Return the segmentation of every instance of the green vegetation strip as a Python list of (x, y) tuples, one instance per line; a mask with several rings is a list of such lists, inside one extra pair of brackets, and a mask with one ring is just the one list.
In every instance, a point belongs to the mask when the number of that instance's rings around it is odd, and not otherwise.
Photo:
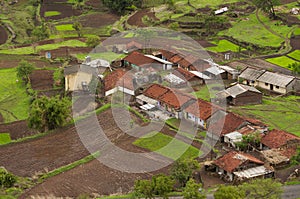
[(100, 152), (99, 151), (90, 155), (85, 157), (86, 158), (81, 159), (70, 164), (66, 165), (54, 170), (47, 173), (43, 175), (39, 178), (39, 181), (42, 181), (46, 179), (54, 176), (59, 174), (70, 170), (78, 166), (86, 163), (91, 161), (100, 156)]
[(60, 12), (56, 11), (46, 11), (44, 14), (45, 17), (57, 16), (61, 14)]
[(230, 51), (237, 52), (241, 50), (246, 50), (237, 45), (227, 40), (221, 40), (219, 41), (211, 41), (213, 42), (210, 42), (218, 46), (211, 47), (205, 48), (208, 50), (214, 52), (223, 52)]
[(285, 68), (290, 69), (289, 66), (290, 65), (296, 62), (296, 61), (285, 56), (280, 56), (282, 57), (278, 57), (266, 59), (266, 61), (267, 61), (274, 64)]
[(21, 80), (17, 81), (16, 73), (16, 69), (15, 68), (12, 68), (8, 69), (0, 69), (0, 80), (1, 78), (0, 85), (0, 112), (2, 115), (6, 123), (15, 121), (19, 120), (23, 120), (27, 118), (28, 117), (28, 113), (30, 98), (27, 94), (26, 92), (26, 88), (23, 84)]
[(85, 58), (88, 54), (92, 59), (104, 59), (110, 62), (111, 62), (117, 59), (121, 59), (125, 57), (127, 55), (123, 54), (119, 54), (112, 52), (101, 52), (103, 53), (98, 53), (82, 54), (78, 54), (74, 55), (77, 59), (81, 60), (85, 60)]
[(177, 158), (189, 159), (198, 157), (200, 155), (200, 151), (196, 148), (181, 141), (177, 140), (177, 139), (159, 132), (152, 132), (143, 137), (136, 140), (133, 144), (140, 147), (147, 149), (174, 160), (179, 159)]
[(74, 29), (72, 24), (64, 24), (62, 25), (56, 25), (55, 27), (57, 31), (72, 31), (76, 29)]
[(86, 45), (85, 43), (78, 40), (68, 40), (59, 43), (49, 44), (42, 45), (35, 48), (31, 46), (12, 49), (0, 50), (0, 54), (12, 54), (19, 55), (24, 54), (22, 55), (29, 54), (33, 54), (38, 52), (42, 50), (46, 51), (49, 50), (53, 50), (57, 49), (61, 47), (86, 47)]
[(9, 133), (0, 133), (0, 145), (2, 145), (7, 144), (11, 142), (11, 138)]
[(288, 54), (288, 56), (293, 58), (299, 61), (300, 61), (300, 50), (296, 50)]
[(258, 119), (270, 126), (270, 128), (275, 129), (280, 129), (294, 134), (300, 137), (300, 124), (299, 119), (300, 111), (299, 107), (300, 107), (300, 96), (291, 96), (287, 97), (279, 97), (275, 98), (269, 97), (263, 97), (263, 103), (259, 105), (252, 105), (237, 107), (232, 107), (230, 110), (238, 114), (252, 118)]

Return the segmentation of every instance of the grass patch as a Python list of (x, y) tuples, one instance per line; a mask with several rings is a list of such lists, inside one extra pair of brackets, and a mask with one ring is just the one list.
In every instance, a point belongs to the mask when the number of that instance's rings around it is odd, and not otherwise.
[(56, 11), (46, 11), (44, 14), (45, 17), (57, 16), (61, 14), (60, 12)]
[(216, 93), (220, 91), (221, 90), (223, 89), (219, 88), (219, 85), (215, 84), (206, 84), (208, 85), (201, 86), (198, 91), (195, 91), (190, 94), (194, 95), (197, 99), (202, 99), (206, 101), (211, 101), (211, 98), (214, 98)]
[(88, 54), (92, 59), (102, 59), (106, 60), (110, 62), (114, 61), (114, 60), (123, 58), (127, 55), (123, 54), (119, 54), (112, 52), (101, 52), (103, 53), (98, 53), (82, 54), (78, 54), (74, 55), (77, 59), (81, 60), (85, 60), (85, 58)]
[(288, 56), (293, 58), (299, 61), (300, 61), (300, 50), (296, 50), (288, 54)]
[(280, 56), (282, 57), (278, 57), (266, 59), (266, 61), (267, 61), (274, 64), (285, 68), (290, 69), (288, 66), (291, 64), (293, 64), (295, 61), (296, 63), (296, 61), (289, 58), (285, 56)]
[(0, 145), (2, 145), (7, 144), (11, 142), (11, 138), (9, 133), (0, 133)]
[(227, 40), (222, 40), (215, 42), (216, 41), (210, 42), (217, 45), (218, 46), (216, 46), (205, 48), (208, 50), (214, 52), (224, 52), (229, 51), (238, 52), (240, 48), (240, 50), (246, 50), (242, 48), (241, 48), (237, 45)]
[(300, 35), (300, 28), (296, 28), (293, 33), (296, 37), (297, 36)]
[(0, 112), (4, 118), (4, 122), (11, 122), (19, 120), (23, 120), (27, 118), (28, 117), (28, 113), (30, 97), (27, 95), (25, 87), (21, 81), (16, 81), (17, 79), (16, 74), (16, 70), (15, 68), (11, 68), (9, 69), (1, 69), (0, 72)]
[(232, 23), (233, 28), (219, 32), (219, 35), (230, 36), (240, 41), (251, 43), (263, 47), (267, 46), (276, 47), (280, 47), (281, 43), (284, 42), (284, 38), (292, 31), (293, 27), (289, 27), (285, 25), (278, 25), (279, 21), (273, 21), (263, 14), (260, 13), (259, 16), (263, 23), (269, 27), (275, 32), (281, 36), (281, 37), (272, 33), (263, 26), (258, 20), (254, 14), (252, 14)]
[(36, 53), (42, 50), (46, 51), (47, 50), (53, 50), (57, 49), (61, 47), (86, 47), (86, 45), (85, 43), (78, 40), (69, 40), (58, 43), (50, 44), (40, 45), (42, 46), (37, 46), (35, 50), (32, 46), (26, 47), (16, 48), (14, 49), (0, 50), (0, 53), (5, 54), (12, 54), (19, 55), (32, 54)]
[[(152, 151), (169, 158), (175, 160), (179, 158), (189, 158), (189, 159), (198, 157), (200, 155), (200, 151), (196, 148), (183, 142), (176, 139), (170, 136), (163, 134), (159, 132), (152, 132), (143, 137), (136, 140), (133, 144), (140, 147), (145, 148), (151, 151)], [(185, 151), (183, 154), (181, 152)]]
[(275, 98), (269, 97), (263, 97), (263, 103), (259, 105), (252, 105), (237, 107), (232, 107), (231, 110), (232, 111), (243, 116), (259, 119), (260, 120), (269, 126), (273, 129), (280, 129), (294, 134), (300, 137), (300, 116), (299, 118), (300, 111), (299, 107), (300, 107), (300, 96), (291, 96), (287, 97), (279, 97)]
[(61, 25), (56, 25), (55, 27), (57, 31), (72, 31), (76, 29), (73, 28), (73, 24), (65, 24)]
[(70, 164), (66, 165), (54, 170), (47, 173), (41, 176), (39, 179), (40, 182), (46, 179), (54, 176), (59, 174), (70, 170), (78, 166), (86, 163), (91, 161), (100, 156), (100, 152), (99, 151), (90, 155), (85, 157), (86, 158), (81, 159)]

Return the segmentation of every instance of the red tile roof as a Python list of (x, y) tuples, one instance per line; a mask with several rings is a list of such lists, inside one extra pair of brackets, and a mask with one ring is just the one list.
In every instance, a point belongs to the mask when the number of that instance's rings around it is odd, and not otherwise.
[(175, 75), (181, 78), (185, 78), (183, 79), (188, 81), (195, 77), (199, 78), (197, 76), (190, 72), (182, 68), (178, 68), (172, 73)]
[(181, 66), (179, 67), (186, 68), (187, 68), (192, 65), (189, 61), (185, 59), (182, 59), (178, 62), (177, 63)]
[(183, 105), (191, 100), (195, 100), (195, 98), (194, 97), (190, 95), (177, 90), (171, 90), (170, 88), (170, 90), (161, 96), (159, 97), (159, 101), (160, 101), (165, 104), (176, 109), (178, 109), (182, 107)]
[(177, 63), (184, 58), (180, 57), (182, 56), (176, 55), (174, 56), (168, 60), (173, 63)]
[(245, 123), (245, 120), (241, 117), (237, 115), (230, 112), (226, 115), (226, 116), (219, 119), (218, 121), (214, 123), (210, 123), (209, 130), (209, 132), (222, 136), (223, 136), (236, 130), (244, 123)]
[(123, 59), (130, 63), (136, 65), (140, 67), (150, 66), (152, 63), (156, 63), (156, 61), (155, 60), (150, 58), (146, 56), (141, 53), (135, 51), (133, 52)]
[(293, 140), (298, 140), (300, 143), (300, 138), (292, 134), (288, 133), (284, 131), (278, 130), (272, 130), (264, 136), (263, 137), (262, 136), (261, 143), (272, 149), (273, 148), (278, 148), (288, 143), (288, 141)]
[(201, 99), (198, 99), (197, 101), (188, 106), (185, 110), (186, 112), (190, 113), (204, 121), (206, 120), (220, 108), (216, 107), (213, 108), (212, 104)]
[(170, 89), (161, 85), (157, 84), (153, 84), (147, 88), (143, 93), (144, 95), (153, 99), (158, 100), (158, 98), (167, 92), (169, 92)]
[(176, 53), (175, 53), (165, 50), (160, 50), (161, 54), (168, 60), (169, 60), (176, 55), (178, 54)]
[(125, 71), (122, 69), (118, 69), (114, 71), (106, 76), (105, 77), (104, 79), (105, 91), (111, 90), (117, 86), (121, 86), (129, 89), (134, 90), (133, 81), (133, 76), (131, 72), (129, 71)]
[(230, 152), (215, 160), (214, 163), (215, 165), (224, 170), (231, 173), (237, 169), (240, 166), (245, 163), (250, 162), (255, 163), (261, 165), (265, 164), (264, 163), (258, 159), (248, 154), (240, 152), (232, 151), (230, 151)]

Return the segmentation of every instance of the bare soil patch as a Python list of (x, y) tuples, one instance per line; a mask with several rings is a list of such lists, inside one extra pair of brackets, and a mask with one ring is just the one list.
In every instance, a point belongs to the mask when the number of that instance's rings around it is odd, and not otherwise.
[(205, 40), (196, 40), (203, 48), (212, 47), (216, 46), (216, 45), (209, 42)]
[(104, 11), (102, 12), (108, 11), (108, 7), (107, 9), (103, 4), (101, 0), (89, 0), (85, 2), (85, 5), (90, 6), (95, 10), (100, 11)]
[(7, 41), (8, 37), (8, 35), (4, 27), (0, 26), (0, 45), (5, 43)]
[(294, 0), (280, 0), (281, 4), (288, 4), (296, 1)]
[[(29, 128), (26, 121), (24, 120), (20, 121), (18, 121), (7, 124), (0, 124), (0, 133), (9, 133), (12, 140), (15, 140), (26, 137), (31, 136), (38, 133), (38, 132)], [(1, 147), (0, 149), (1, 151)]]
[(151, 12), (149, 11), (151, 10), (146, 9), (144, 10), (142, 10), (137, 12), (132, 16), (127, 20), (129, 21), (127, 21), (129, 25), (131, 25), (141, 27), (146, 27), (148, 26), (144, 24), (142, 20), (143, 16), (147, 16), (152, 19), (157, 20), (156, 15), (155, 17), (155, 13)]
[(97, 13), (93, 14), (87, 15), (80, 17), (80, 22), (82, 23), (83, 27), (87, 27), (98, 28), (102, 26), (104, 26), (112, 24), (120, 19), (120, 17), (116, 15), (108, 13)]
[(293, 49), (293, 50), (300, 49), (300, 41), (299, 43), (300, 39), (300, 36), (295, 36), (295, 37), (290, 39), (290, 43)]
[(31, 85), (34, 90), (49, 90), (53, 88), (54, 81), (53, 76), (54, 71), (52, 70), (34, 70), (32, 74), (30, 76)]
[(45, 52), (51, 52), (51, 57), (55, 59), (55, 58), (62, 57), (68, 57), (73, 54), (78, 54), (83, 53), (83, 54), (91, 52), (93, 48), (85, 47), (62, 47), (54, 50), (42, 51), (39, 53), (41, 56), (45, 55)]
[[(57, 20), (73, 16), (78, 16), (82, 14), (81, 11), (73, 9), (71, 4), (64, 3), (46, 2), (44, 1), (41, 7), (40, 14), (40, 15), (46, 19), (46, 21), (51, 20)], [(45, 12), (47, 12), (48, 11), (57, 11), (61, 13), (60, 15), (45, 17)]]

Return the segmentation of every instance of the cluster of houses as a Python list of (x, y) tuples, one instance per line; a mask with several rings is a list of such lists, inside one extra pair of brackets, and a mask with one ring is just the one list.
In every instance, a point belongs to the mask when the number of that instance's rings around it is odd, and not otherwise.
[[(232, 105), (256, 104), (261, 103), (263, 94), (258, 88), (281, 94), (299, 90), (300, 82), (296, 77), (284, 75), (267, 71), (248, 68), (241, 72), (227, 66), (221, 66), (209, 60), (201, 60), (191, 56), (187, 58), (175, 53), (160, 50), (147, 55), (137, 51), (132, 52), (122, 60), (117, 68), (112, 69), (109, 63), (103, 60), (87, 60), (81, 65), (65, 68), (65, 83), (67, 91), (88, 90), (87, 86), (94, 76), (98, 77), (102, 90), (102, 97), (108, 97), (115, 93), (120, 92), (124, 95), (129, 96), (136, 106), (153, 118), (164, 120), (173, 117), (190, 121), (192, 125), (197, 126), (207, 132), (207, 138), (220, 141), (229, 152), (205, 165), (207, 169), (215, 171), (227, 181), (239, 181), (257, 177), (274, 177), (274, 169), (289, 163), (290, 158), (296, 153), (296, 149), (300, 142), (300, 138), (284, 131), (276, 130), (268, 130), (267, 126), (260, 121), (249, 118), (245, 118), (227, 111), (218, 104), (225, 103)], [(218, 79), (237, 80), (235, 84), (217, 93), (215, 103), (196, 98), (192, 93), (184, 92), (185, 88), (207, 84)]]

